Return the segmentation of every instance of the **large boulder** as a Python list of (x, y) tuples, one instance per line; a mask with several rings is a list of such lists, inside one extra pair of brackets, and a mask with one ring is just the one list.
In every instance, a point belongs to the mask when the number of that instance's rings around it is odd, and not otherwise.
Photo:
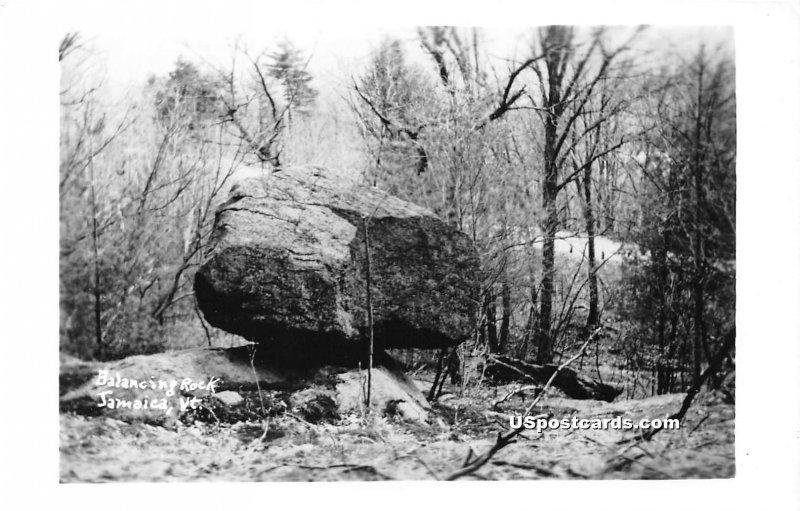
[(213, 325), (259, 343), (274, 356), (306, 361), (315, 356), (324, 361), (363, 352), (363, 342), (368, 332), (365, 221), (368, 232), (370, 283), (376, 351), (385, 348), (440, 348), (455, 345), (467, 339), (473, 328), (478, 299), (478, 255), (469, 237), (447, 225), (429, 211), (350, 178), (319, 168), (290, 168), (261, 177), (252, 177), (233, 185), (230, 198), (218, 209), (210, 253), (196, 275), (195, 290), (198, 302), (207, 320)]

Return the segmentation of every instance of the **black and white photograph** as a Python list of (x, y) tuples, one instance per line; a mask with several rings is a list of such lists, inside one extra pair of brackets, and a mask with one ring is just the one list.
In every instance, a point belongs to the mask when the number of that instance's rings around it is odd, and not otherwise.
[[(742, 441), (736, 415), (755, 412), (767, 437), (774, 405), (753, 406), (753, 392), (797, 415), (797, 374), (796, 339), (753, 326), (752, 304), (772, 297), (742, 290), (753, 267), (736, 263), (744, 244), (760, 253), (758, 265), (781, 267), (776, 253), (795, 247), (799, 217), (744, 243), (739, 235), (752, 230), (751, 209), (770, 209), (769, 198), (743, 208), (742, 190), (757, 178), (768, 182), (775, 199), (797, 200), (797, 190), (784, 188), (768, 159), (754, 161), (742, 134), (781, 127), (746, 122), (748, 91), (767, 96), (783, 75), (760, 76), (751, 88), (752, 37), (736, 18), (579, 17), (537, 17), (532, 6), (504, 23), (437, 19), (324, 18), (311, 1), (283, 23), (271, 4), (66, 2), (65, 15), (46, 30), (58, 85), (49, 95), (54, 170), (36, 172), (23, 203), (35, 207), (37, 187), (50, 187), (48, 221), (58, 225), (49, 242), (53, 317), (48, 345), (33, 337), (13, 340), (36, 348), (25, 361), (57, 356), (57, 422), (54, 387), (40, 406), (56, 426), (49, 434), (60, 487), (81, 486), (88, 496), (97, 483), (309, 483), (295, 489), (359, 482), (516, 481), (533, 494), (546, 481), (736, 480), (749, 445)], [(770, 354), (757, 377), (736, 378), (738, 364), (759, 348)], [(792, 133), (774, 137), (776, 145), (795, 140), (797, 102), (786, 104)], [(800, 288), (794, 261), (781, 286)], [(783, 357), (795, 374), (785, 377), (770, 361)], [(622, 509), (645, 505), (632, 497)]]

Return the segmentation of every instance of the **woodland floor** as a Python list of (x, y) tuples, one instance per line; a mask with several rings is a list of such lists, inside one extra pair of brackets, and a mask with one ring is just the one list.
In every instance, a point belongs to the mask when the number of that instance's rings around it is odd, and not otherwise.
[[(60, 482), (169, 481), (260, 481), (403, 480), (442, 479), (462, 465), (470, 450), (480, 455), (493, 444), (498, 432), (508, 429), (508, 414), (522, 412), (525, 403), (516, 397), (493, 413), (487, 409), (515, 385), (493, 387), (484, 385), (467, 389), (461, 398), (455, 392), (444, 396), (433, 408), (427, 425), (407, 423), (395, 418), (348, 416), (333, 424), (311, 424), (289, 414), (274, 417), (266, 424), (255, 422), (179, 425), (177, 431), (144, 424), (131, 424), (108, 418), (60, 414)], [(720, 394), (707, 392), (697, 395), (679, 431), (662, 430), (648, 442), (617, 443), (634, 437), (634, 431), (606, 430), (547, 430), (540, 434), (528, 430), (464, 480), (725, 478), (734, 476), (734, 405), (724, 403)], [(674, 394), (610, 403), (551, 397), (541, 400), (534, 413), (551, 412), (554, 417), (604, 418), (620, 415), (636, 420), (662, 418), (678, 410), (684, 394)]]

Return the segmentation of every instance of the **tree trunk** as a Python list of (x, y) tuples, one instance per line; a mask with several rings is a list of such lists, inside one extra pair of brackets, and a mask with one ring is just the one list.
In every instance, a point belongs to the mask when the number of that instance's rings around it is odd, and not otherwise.
[(490, 295), (487, 296), (485, 308), (486, 321), (487, 337), (490, 352), (497, 353), (499, 348), (498, 343), (496, 320), (496, 300), (492, 292), (490, 290)]
[[(558, 192), (557, 171), (555, 148), (557, 141), (556, 125), (557, 119), (549, 113), (546, 117), (545, 130), (545, 173), (543, 187), (543, 208), (546, 214), (544, 227), (542, 281), (542, 288), (539, 315), (535, 332), (535, 343), (538, 349), (536, 360), (537, 364), (545, 364), (551, 362), (553, 358), (553, 340), (551, 336), (551, 318), (554, 289), (554, 242), (558, 226), (558, 218), (556, 201)], [(550, 101), (556, 104), (559, 100), (558, 92), (551, 91)]]
[(511, 313), (511, 290), (507, 281), (502, 282), (502, 316), (499, 337), (498, 353), (503, 354), (506, 350), (508, 345), (509, 337)]
[(592, 198), (592, 167), (590, 164), (586, 169), (583, 181), (583, 190), (585, 202), (584, 213), (585, 226), (587, 234), (588, 268), (589, 300), (589, 312), (587, 320), (587, 336), (596, 329), (599, 322), (598, 295), (598, 290), (595, 248), (595, 222)]
[(529, 344), (534, 336), (537, 323), (538, 313), (537, 309), (538, 299), (536, 287), (532, 282), (530, 296), (530, 308), (523, 341), (522, 352), (521, 350), (522, 355), (526, 360), (528, 357)]
[(94, 297), (95, 347), (95, 354), (96, 358), (103, 358), (105, 353), (102, 334), (101, 307), (100, 273), (99, 264), (99, 234), (97, 218), (97, 206), (95, 177), (92, 139), (90, 138), (89, 152), (90, 156), (89, 163), (91, 195), (92, 221), (93, 254), (94, 260), (94, 287), (93, 291)]
[(553, 360), (553, 339), (551, 329), (552, 312), (554, 295), (554, 242), (558, 227), (557, 195), (559, 190), (558, 181), (558, 159), (559, 145), (558, 126), (566, 106), (562, 102), (563, 65), (568, 57), (565, 52), (569, 37), (562, 27), (548, 27), (545, 64), (547, 68), (547, 82), (548, 92), (544, 98), (547, 111), (543, 118), (545, 131), (544, 156), (544, 177), (542, 185), (542, 203), (545, 214), (542, 259), (542, 287), (538, 320), (534, 339), (538, 350), (536, 360), (540, 364), (546, 364)]
[(442, 374), (443, 368), (444, 359), (447, 349), (442, 347), (439, 351), (436, 365), (435, 376), (427, 397), (428, 401), (432, 402), (436, 399), (437, 395), (437, 389), (439, 385), (440, 378), (445, 378), (445, 375)]
[[(459, 385), (464, 381), (462, 373), (462, 358), (459, 352), (459, 346), (452, 346), (450, 356), (448, 359), (448, 365), (447, 369), (449, 373), (452, 385)], [(440, 388), (443, 382), (444, 381), (440, 382)]]

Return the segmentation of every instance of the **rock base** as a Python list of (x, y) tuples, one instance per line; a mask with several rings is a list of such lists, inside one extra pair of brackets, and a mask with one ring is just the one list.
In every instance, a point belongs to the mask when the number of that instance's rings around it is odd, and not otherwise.
[[(93, 416), (103, 415), (128, 422), (142, 422), (169, 427), (195, 421), (237, 422), (241, 420), (258, 420), (268, 416), (289, 413), (309, 422), (334, 422), (344, 415), (365, 412), (367, 371), (331, 365), (291, 369), (273, 367), (252, 352), (250, 347), (227, 349), (195, 349), (151, 355), (135, 356), (109, 363), (62, 363), (60, 409), (64, 411)], [(429, 403), (414, 384), (387, 355), (381, 354), (372, 372), (372, 381), (370, 410), (374, 413), (397, 416), (410, 421), (425, 422)]]

